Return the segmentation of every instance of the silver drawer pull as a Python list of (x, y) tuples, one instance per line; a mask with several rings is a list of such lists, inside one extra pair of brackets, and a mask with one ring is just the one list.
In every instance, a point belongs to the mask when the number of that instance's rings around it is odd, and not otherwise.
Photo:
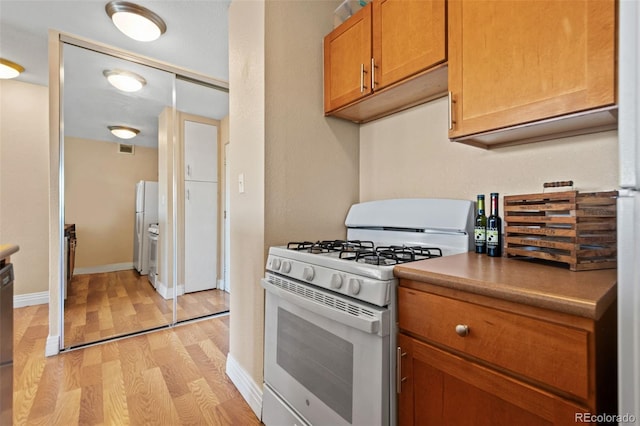
[(468, 335), (470, 331), (469, 328), (469, 326), (464, 324), (459, 324), (455, 326), (455, 331), (460, 337), (464, 337)]

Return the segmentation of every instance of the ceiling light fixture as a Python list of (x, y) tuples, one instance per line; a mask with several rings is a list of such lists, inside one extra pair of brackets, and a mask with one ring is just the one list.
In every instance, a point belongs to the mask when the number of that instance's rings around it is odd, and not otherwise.
[(140, 131), (137, 129), (125, 126), (108, 126), (108, 128), (113, 135), (119, 138), (124, 139), (130, 139), (136, 136)]
[(141, 90), (144, 85), (146, 85), (146, 80), (139, 75), (131, 72), (119, 70), (104, 70), (103, 74), (107, 79), (111, 85), (122, 91), (129, 92), (135, 92)]
[(0, 79), (9, 79), (14, 78), (24, 71), (24, 67), (18, 64), (0, 57)]
[(166, 30), (166, 24), (157, 14), (146, 8), (130, 2), (122, 1), (111, 1), (105, 5), (106, 12), (118, 29), (130, 38), (140, 41), (153, 41), (160, 37)]

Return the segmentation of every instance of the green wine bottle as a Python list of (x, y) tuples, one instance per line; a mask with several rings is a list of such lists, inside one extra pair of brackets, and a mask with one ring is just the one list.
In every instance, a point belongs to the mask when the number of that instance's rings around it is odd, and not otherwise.
[(477, 214), (475, 220), (474, 230), (475, 248), (475, 253), (486, 253), (486, 238), (487, 218), (485, 215), (485, 199), (484, 194), (478, 194), (477, 197)]
[(499, 215), (498, 208), (498, 193), (491, 193), (491, 206), (490, 215), (487, 220), (487, 229), (486, 233), (487, 243), (487, 255), (493, 257), (500, 257), (502, 253), (502, 236), (501, 238), (502, 221)]

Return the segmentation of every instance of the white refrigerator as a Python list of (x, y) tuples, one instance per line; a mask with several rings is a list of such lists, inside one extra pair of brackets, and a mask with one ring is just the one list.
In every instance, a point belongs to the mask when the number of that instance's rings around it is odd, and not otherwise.
[(619, 78), (618, 98), (619, 106), (619, 195), (617, 207), (618, 223), (618, 359), (619, 415), (633, 415), (636, 419), (640, 418), (640, 53), (640, 4), (634, 0), (620, 0), (619, 5)]
[(134, 243), (133, 258), (134, 268), (142, 275), (147, 275), (149, 271), (149, 242), (147, 236), (149, 226), (154, 223), (158, 223), (158, 183), (149, 181), (141, 181), (136, 183)]

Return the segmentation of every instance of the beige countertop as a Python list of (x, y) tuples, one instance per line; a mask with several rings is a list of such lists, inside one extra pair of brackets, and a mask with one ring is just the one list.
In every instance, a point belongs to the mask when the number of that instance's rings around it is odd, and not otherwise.
[(0, 244), (0, 259), (3, 259), (10, 256), (15, 253), (19, 250), (19, 246), (18, 245), (6, 244)]
[(616, 299), (617, 273), (616, 269), (573, 272), (562, 267), (509, 258), (494, 258), (470, 252), (462, 254), (404, 264), (395, 267), (394, 272), (397, 277), (422, 282), (532, 306), (593, 319), (598, 319)]

